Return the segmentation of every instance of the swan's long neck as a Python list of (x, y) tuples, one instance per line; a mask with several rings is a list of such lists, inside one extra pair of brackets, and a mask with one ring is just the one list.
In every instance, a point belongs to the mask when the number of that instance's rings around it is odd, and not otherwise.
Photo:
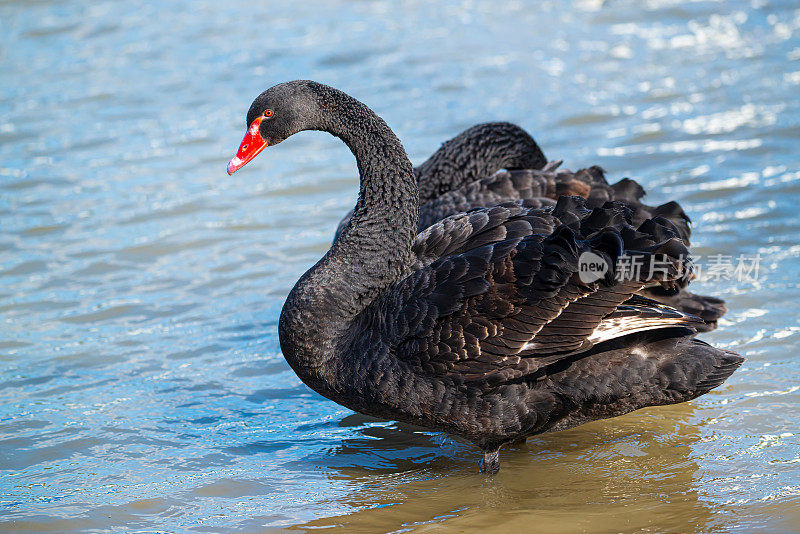
[(410, 162), (401, 143), (383, 120), (361, 103), (345, 94), (322, 85), (317, 102), (321, 111), (319, 123), (308, 128), (327, 131), (343, 140), (356, 158), (360, 175), (360, 192), (352, 219), (328, 253), (301, 278), (290, 293), (284, 306), (279, 324), (281, 346), (285, 357), (304, 381), (325, 383), (331, 366), (327, 365), (341, 337), (354, 318), (392, 283), (404, 275), (410, 263), (412, 241), (416, 232), (418, 213), (417, 187)]

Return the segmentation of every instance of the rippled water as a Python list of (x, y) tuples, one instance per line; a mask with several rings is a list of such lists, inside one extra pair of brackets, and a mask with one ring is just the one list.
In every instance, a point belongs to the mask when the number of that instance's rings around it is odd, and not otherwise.
[[(295, 525), (299, 531), (339, 525), (354, 531), (463, 530), (510, 531), (797, 531), (800, 524), (800, 272), (797, 207), (800, 200), (800, 7), (793, 1), (497, 2), (269, 2), (72, 3), (44, 0), (0, 2), (0, 531), (78, 531), (263, 532)], [(280, 355), (275, 325), (284, 297), (298, 276), (325, 252), (339, 218), (353, 203), (357, 186), (355, 163), (342, 143), (323, 133), (304, 133), (271, 150), (230, 179), (224, 169), (243, 135), (245, 112), (254, 96), (274, 82), (308, 77), (342, 88), (372, 106), (398, 133), (416, 164), (442, 141), (478, 121), (508, 119), (532, 131), (548, 155), (572, 168), (601, 163), (613, 179), (634, 176), (648, 188), (652, 203), (678, 199), (695, 221), (696, 251), (701, 257), (762, 255), (757, 283), (707, 279), (697, 290), (726, 297), (731, 312), (705, 340), (743, 353), (749, 360), (722, 388), (690, 404), (651, 409), (531, 440), (503, 453), (503, 472), (491, 479), (476, 474), (476, 450), (446, 436), (354, 414), (320, 397), (301, 384)]]

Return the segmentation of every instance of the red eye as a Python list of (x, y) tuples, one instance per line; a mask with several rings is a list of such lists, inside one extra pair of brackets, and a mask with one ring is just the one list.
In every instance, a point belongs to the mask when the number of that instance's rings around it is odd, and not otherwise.
[(263, 113), (264, 118), (268, 118), (272, 117), (273, 113), (274, 112), (270, 109), (266, 109)]

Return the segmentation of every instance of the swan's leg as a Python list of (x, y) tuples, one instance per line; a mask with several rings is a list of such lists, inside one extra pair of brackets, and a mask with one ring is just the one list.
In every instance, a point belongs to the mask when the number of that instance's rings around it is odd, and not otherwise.
[(484, 449), (484, 455), (479, 464), (479, 470), (481, 473), (492, 474), (498, 473), (500, 469), (499, 448), (488, 451)]

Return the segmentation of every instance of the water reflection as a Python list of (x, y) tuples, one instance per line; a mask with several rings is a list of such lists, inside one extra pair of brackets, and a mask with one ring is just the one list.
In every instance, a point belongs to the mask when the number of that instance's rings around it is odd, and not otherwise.
[(425, 471), (432, 473), (446, 473), (469, 464), (474, 460), (475, 450), (470, 444), (461, 442), (442, 433), (431, 432), (423, 428), (390, 421), (383, 421), (360, 414), (353, 414), (342, 419), (337, 426), (347, 428), (354, 437), (345, 438), (341, 444), (326, 451), (317, 451), (292, 465), (302, 471), (312, 466), (327, 470), (334, 470), (355, 478), (372, 474), (397, 474), (401, 476)]
[(309, 464), (330, 471), (329, 476), (354, 488), (339, 499), (353, 510), (344, 515), (312, 521), (298, 526), (299, 530), (338, 526), (357, 530), (397, 531), (430, 523), (441, 524), (451, 530), (484, 528), (491, 532), (528, 531), (534, 520), (536, 531), (571, 531), (606, 532), (612, 530), (631, 531), (655, 526), (659, 531), (714, 531), (713, 514), (722, 508), (704, 500), (697, 485), (698, 466), (691, 447), (702, 437), (701, 429), (692, 421), (696, 410), (690, 405), (647, 410), (610, 421), (597, 422), (564, 432), (535, 437), (504, 452), (502, 472), (489, 478), (476, 473), (477, 451), (472, 447), (417, 428), (393, 423), (372, 424), (363, 416), (350, 416), (341, 422), (359, 426), (359, 436), (346, 439), (342, 445), (326, 453), (306, 457), (298, 465), (307, 470)]

